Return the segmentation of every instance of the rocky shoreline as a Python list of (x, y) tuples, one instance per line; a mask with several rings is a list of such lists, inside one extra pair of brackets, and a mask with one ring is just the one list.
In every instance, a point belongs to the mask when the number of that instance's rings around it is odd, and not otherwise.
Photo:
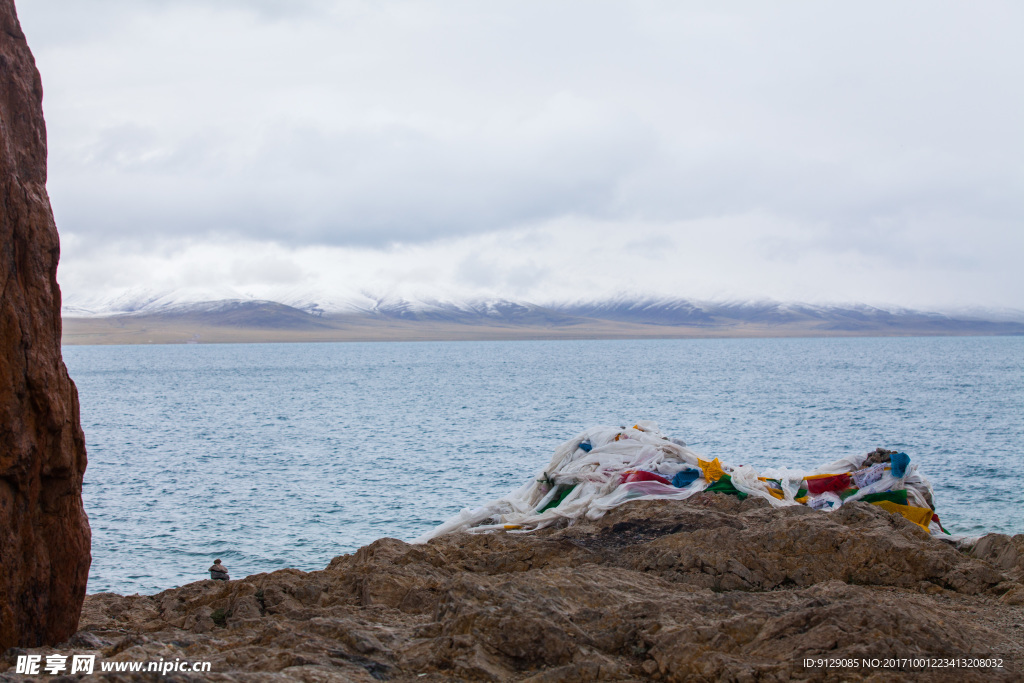
[[(478, 680), (547, 682), (656, 680), (663, 681), (909, 680), (1010, 681), (1024, 677), (1024, 536), (991, 535), (962, 548), (935, 538), (911, 522), (875, 506), (854, 501), (827, 515), (799, 505), (775, 510), (766, 500), (702, 492), (684, 501), (636, 501), (617, 507), (600, 520), (526, 533), (448, 534), (418, 546), (384, 538), (315, 572), (285, 570), (228, 581), (205, 580), (150, 596), (90, 595), (82, 603), (90, 560), (90, 533), (80, 493), (87, 460), (76, 391), (61, 360), (61, 299), (55, 278), (60, 246), (46, 191), (46, 136), (42, 113), (42, 85), (11, 0), (0, 0), (0, 214), (0, 281), (0, 415), (0, 650), (0, 668), (0, 680), (38, 680), (40, 675), (18, 673), (18, 662), (43, 662), (58, 671), (72, 654), (95, 656), (95, 673), (62, 676), (50, 680), (164, 681), (431, 681)], [(999, 659), (999, 669), (931, 668), (897, 671), (868, 666), (827, 668), (806, 661), (952, 657)], [(101, 663), (209, 661), (210, 673), (102, 673)], [(23, 647), (62, 640), (55, 646)]]
[[(860, 502), (827, 514), (799, 506), (773, 510), (765, 501), (704, 492), (686, 501), (636, 501), (619, 507), (597, 521), (534, 533), (450, 534), (419, 546), (385, 538), (334, 560), (322, 571), (283, 570), (226, 582), (205, 580), (150, 596), (91, 595), (86, 598), (79, 632), (61, 647), (8, 650), (0, 662), (0, 680), (17, 680), (13, 666), (18, 654), (91, 653), (105, 661), (210, 660), (212, 674), (172, 674), (159, 680), (272, 681), (421, 681), (750, 680), (1021, 680), (1024, 652), (1024, 536), (990, 535), (964, 548), (931, 537), (908, 520)], [(1002, 669), (937, 668), (897, 671), (866, 667), (834, 669), (803, 666), (806, 659), (896, 658), (998, 657), (1005, 661)], [(157, 680), (153, 674), (101, 674), (101, 680)]]

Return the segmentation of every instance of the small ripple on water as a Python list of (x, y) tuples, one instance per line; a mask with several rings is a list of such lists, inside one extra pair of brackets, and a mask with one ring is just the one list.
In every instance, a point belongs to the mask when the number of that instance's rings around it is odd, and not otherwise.
[(79, 388), (90, 459), (83, 492), (95, 539), (89, 591), (154, 592), (202, 578), (214, 556), (222, 558), (236, 577), (290, 566), (310, 571), (383, 535), (409, 540), (454, 514), (515, 489), (549, 459), (556, 446), (590, 424), (652, 419), (702, 453), (756, 466), (812, 467), (846, 454), (890, 446), (910, 453), (934, 483), (943, 524), (956, 533), (1024, 532), (1018, 511), (1024, 499), (1016, 474), (1021, 465), (1024, 339), (1012, 338), (929, 339), (675, 340), (604, 342), (536, 342), (118, 347), (67, 347), (64, 357)]

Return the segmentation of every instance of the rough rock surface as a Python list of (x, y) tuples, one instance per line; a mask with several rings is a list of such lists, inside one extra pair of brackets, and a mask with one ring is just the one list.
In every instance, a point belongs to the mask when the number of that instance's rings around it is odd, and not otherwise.
[(42, 84), (10, 0), (0, 0), (0, 537), (0, 650), (16, 644), (31, 646), (62, 641), (76, 631), (90, 563), (90, 533), (80, 494), (87, 459), (79, 418), (78, 395), (61, 359), (60, 293), (55, 278), (60, 247), (46, 190), (46, 138), (41, 106)]
[[(932, 538), (907, 520), (865, 503), (852, 503), (829, 515), (802, 507), (775, 510), (759, 500), (704, 493), (686, 501), (637, 501), (616, 509), (600, 520), (531, 534), (449, 535), (419, 546), (384, 538), (313, 573), (285, 570), (227, 582), (204, 580), (152, 596), (92, 595), (86, 599), (81, 630), (66, 646), (32, 652), (92, 652), (109, 661), (210, 660), (213, 673), (194, 678), (182, 673), (172, 680), (271, 681), (358, 681), (527, 680), (538, 682), (609, 680), (719, 681), (850, 680), (1021, 680), (1024, 651), (1024, 608), (1017, 599), (1024, 562), (1024, 537), (990, 536), (964, 549)], [(910, 670), (804, 668), (804, 658), (954, 657), (1001, 656), (1003, 670), (952, 669)], [(0, 672), (24, 652), (11, 650), (0, 663)], [(110, 680), (132, 680), (127, 673)]]

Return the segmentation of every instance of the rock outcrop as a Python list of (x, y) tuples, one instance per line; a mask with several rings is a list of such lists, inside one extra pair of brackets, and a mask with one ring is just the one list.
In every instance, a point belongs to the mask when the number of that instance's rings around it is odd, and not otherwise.
[(78, 395), (61, 359), (60, 293), (55, 279), (60, 246), (46, 190), (46, 136), (42, 113), (42, 90), (40, 78), (11, 0), (0, 0), (0, 537), (0, 651), (12, 645), (32, 646), (64, 640), (76, 631), (90, 564), (90, 533), (80, 494), (87, 457), (79, 419)]
[[(94, 653), (102, 661), (210, 661), (213, 673), (178, 680), (263, 681), (401, 681), (508, 680), (542, 682), (608, 680), (718, 681), (855, 680), (1020, 681), (1024, 659), (1024, 600), (1019, 599), (1024, 537), (991, 536), (964, 550), (933, 538), (908, 521), (869, 504), (853, 503), (827, 515), (804, 507), (773, 509), (762, 501), (705, 492), (685, 501), (638, 501), (616, 508), (599, 521), (529, 534), (447, 535), (420, 546), (384, 538), (313, 573), (285, 570), (227, 582), (204, 580), (152, 596), (93, 595), (86, 598), (81, 631), (57, 652)], [(1003, 669), (939, 668), (891, 670), (868, 666), (828, 668), (803, 665), (805, 659), (944, 658), (954, 656), (1002, 658)], [(0, 668), (10, 667), (24, 651), (10, 651)], [(126, 673), (108, 680), (136, 680)]]

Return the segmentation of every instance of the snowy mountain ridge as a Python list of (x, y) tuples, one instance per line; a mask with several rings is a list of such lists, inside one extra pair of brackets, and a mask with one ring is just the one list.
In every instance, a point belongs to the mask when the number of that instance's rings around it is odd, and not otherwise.
[(316, 316), (362, 317), (459, 321), (517, 318), (526, 315), (608, 320), (627, 323), (677, 325), (708, 325), (724, 318), (771, 324), (801, 320), (841, 321), (855, 326), (859, 322), (911, 319), (941, 321), (954, 320), (1024, 323), (1024, 311), (1013, 309), (964, 308), (941, 311), (922, 311), (899, 306), (877, 306), (859, 303), (816, 304), (767, 300), (740, 300), (706, 301), (661, 296), (625, 295), (609, 299), (543, 302), (539, 303), (487, 297), (464, 298), (432, 296), (406, 297), (397, 294), (362, 291), (327, 293), (298, 289), (253, 293), (224, 288), (209, 289), (184, 289), (162, 292), (144, 289), (130, 290), (108, 297), (68, 297), (62, 309), (66, 318), (94, 318), (199, 313), (210, 314), (244, 305), (277, 304)]

